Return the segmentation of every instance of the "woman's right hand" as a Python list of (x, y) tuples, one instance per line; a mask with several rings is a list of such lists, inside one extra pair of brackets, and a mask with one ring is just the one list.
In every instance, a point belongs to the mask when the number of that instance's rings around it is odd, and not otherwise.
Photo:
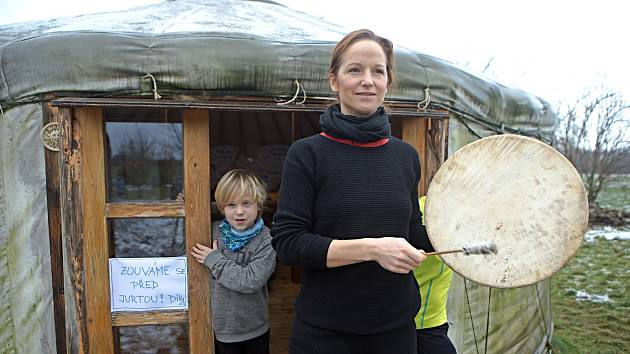
[(403, 238), (395, 237), (383, 237), (373, 239), (373, 249), (372, 258), (384, 268), (392, 272), (404, 274), (408, 273), (420, 265), (426, 258), (424, 251), (416, 249)]

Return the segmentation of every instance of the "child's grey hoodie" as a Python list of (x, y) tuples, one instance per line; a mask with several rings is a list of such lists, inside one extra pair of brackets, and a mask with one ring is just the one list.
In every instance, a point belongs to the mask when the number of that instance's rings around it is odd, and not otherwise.
[(211, 252), (203, 262), (211, 271), (211, 302), (213, 321), (213, 329), (217, 340), (227, 343), (240, 342), (257, 337), (265, 333), (269, 328), (268, 295), (267, 281), (275, 269), (276, 254), (271, 245), (271, 238), (268, 227), (264, 226), (260, 233), (250, 241), (242, 248), (235, 252), (230, 251), (221, 240), (219, 226), (220, 222), (212, 222), (212, 240), (218, 240), (218, 249)]

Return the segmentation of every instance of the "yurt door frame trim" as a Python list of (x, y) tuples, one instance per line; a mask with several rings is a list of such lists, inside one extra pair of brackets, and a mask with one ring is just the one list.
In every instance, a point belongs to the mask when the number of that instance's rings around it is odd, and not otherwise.
[[(188, 101), (112, 98), (57, 98), (43, 104), (44, 125), (51, 121), (60, 123), (62, 134), (60, 153), (46, 152), (46, 159), (53, 291), (58, 352), (83, 353), (115, 353), (112, 326), (125, 326), (151, 324), (187, 323), (190, 353), (212, 353), (212, 331), (208, 275), (206, 268), (190, 257), (190, 248), (197, 242), (205, 242), (210, 232), (211, 214), (210, 185), (210, 116), (212, 111), (285, 111), (289, 112), (322, 111), (327, 103), (314, 101), (301, 105), (280, 106), (254, 99), (236, 99), (228, 101)], [(184, 188), (186, 195), (185, 201), (126, 203), (106, 201), (104, 121), (103, 108), (141, 108), (158, 109), (171, 108), (182, 109), (183, 115), (184, 157)], [(112, 313), (110, 307), (108, 218), (144, 218), (148, 216), (155, 217), (185, 217), (186, 253), (188, 257), (188, 310), (180, 310)], [(401, 120), (401, 138), (420, 152), (422, 173), (419, 196), (426, 193), (428, 183), (446, 157), (448, 136), (448, 111), (418, 111), (415, 105), (403, 102), (388, 102), (391, 116)]]

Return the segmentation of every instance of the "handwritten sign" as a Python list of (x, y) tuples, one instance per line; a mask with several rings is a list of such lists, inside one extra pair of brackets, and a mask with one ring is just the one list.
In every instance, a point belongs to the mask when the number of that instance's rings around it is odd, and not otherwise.
[(109, 258), (111, 307), (112, 312), (119, 311), (137, 311), (179, 309), (187, 309), (188, 305), (187, 292), (187, 268), (186, 257), (157, 257), (153, 258)]

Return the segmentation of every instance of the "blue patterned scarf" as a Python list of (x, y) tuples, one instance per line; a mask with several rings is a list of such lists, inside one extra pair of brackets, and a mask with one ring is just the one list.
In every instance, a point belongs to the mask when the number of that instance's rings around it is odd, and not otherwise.
[(234, 252), (237, 251), (243, 247), (252, 239), (260, 233), (264, 225), (262, 218), (258, 218), (257, 222), (253, 226), (248, 229), (243, 231), (239, 231), (232, 228), (225, 218), (224, 218), (219, 226), (221, 238), (223, 242), (227, 248)]

